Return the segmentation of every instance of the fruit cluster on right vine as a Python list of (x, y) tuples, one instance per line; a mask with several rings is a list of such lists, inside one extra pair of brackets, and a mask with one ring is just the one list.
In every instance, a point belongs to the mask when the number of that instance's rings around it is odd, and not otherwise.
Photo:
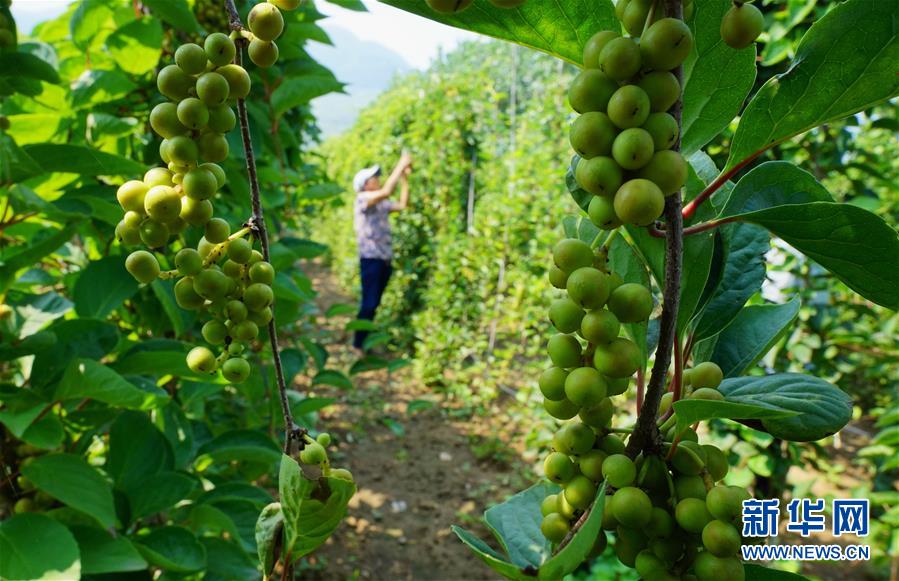
[[(742, 502), (750, 497), (745, 489), (721, 483), (729, 470), (725, 454), (715, 446), (700, 443), (695, 427), (678, 430), (672, 403), (677, 398), (724, 400), (718, 388), (724, 378), (720, 368), (709, 361), (684, 370), (676, 392), (672, 380), (655, 419), (664, 441), (660, 452), (641, 451), (634, 457), (626, 454), (626, 440), (633, 428), (613, 428), (614, 398), (626, 393), (630, 379), (645, 365), (638, 345), (622, 334), (626, 324), (647, 322), (656, 308), (650, 288), (624, 281), (609, 265), (606, 245), (598, 249), (580, 239), (562, 239), (553, 249), (549, 281), (567, 294), (550, 304), (549, 319), (559, 334), (550, 337), (547, 349), (552, 365), (538, 378), (546, 412), (562, 422), (543, 465), (546, 477), (563, 488), (543, 501), (541, 532), (554, 545), (565, 543), (595, 501), (600, 483), (607, 483), (602, 528), (593, 548), (594, 557), (605, 550), (611, 534), (618, 559), (646, 579), (743, 580), (743, 567), (740, 559)], [(612, 31), (599, 31), (584, 45), (584, 70), (574, 79), (569, 92), (570, 105), (579, 115), (571, 127), (570, 140), (577, 155), (574, 175), (579, 187), (593, 195), (588, 206), (588, 217), (601, 230), (650, 225), (662, 216), (666, 197), (679, 191), (687, 180), (687, 163), (677, 149), (680, 127), (672, 111), (683, 90), (675, 73), (693, 51), (693, 33), (683, 20), (663, 16), (663, 2), (650, 0), (619, 0), (615, 12), (628, 36)], [(757, 8), (737, 1), (722, 20), (721, 33), (726, 44), (740, 49), (752, 43), (760, 32), (755, 15)], [(683, 13), (688, 20), (694, 9), (691, 0), (684, 0)]]

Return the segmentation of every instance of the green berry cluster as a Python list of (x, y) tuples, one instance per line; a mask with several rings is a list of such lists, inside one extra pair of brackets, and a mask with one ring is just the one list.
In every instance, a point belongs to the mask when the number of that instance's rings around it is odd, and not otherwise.
[(308, 436), (304, 436), (304, 446), (299, 455), (299, 459), (300, 463), (311, 466), (316, 465), (320, 467), (323, 475), (353, 482), (354, 480), (352, 473), (347, 469), (331, 467), (326, 449), (331, 443), (331, 437), (328, 433), (322, 432), (315, 438)]
[[(115, 230), (118, 241), (129, 246), (141, 244), (160, 251), (177, 239), (173, 270), (163, 272), (156, 256), (148, 250), (133, 251), (126, 259), (126, 269), (141, 283), (148, 284), (160, 277), (177, 279), (174, 288), (176, 301), (183, 309), (206, 312), (211, 318), (201, 328), (204, 340), (220, 350), (218, 356), (207, 346), (197, 346), (187, 354), (187, 364), (194, 372), (214, 374), (220, 370), (227, 380), (237, 384), (247, 379), (251, 369), (245, 358), (245, 349), (272, 319), (274, 269), (254, 247), (254, 230), (247, 226), (233, 233), (227, 220), (214, 217), (212, 198), (225, 184), (226, 174), (218, 164), (228, 158), (229, 148), (225, 134), (234, 129), (237, 119), (231, 105), (250, 94), (251, 80), (245, 68), (233, 63), (238, 51), (233, 38), (220, 32), (206, 36), (202, 46), (189, 42), (178, 47), (174, 54), (174, 63), (164, 67), (157, 76), (157, 89), (169, 100), (155, 106), (150, 113), (150, 125), (161, 138), (160, 157), (167, 167), (153, 167), (139, 180), (128, 181), (118, 188), (117, 199), (125, 213)], [(275, 0), (255, 5), (249, 14), (248, 53), (258, 66), (271, 66), (278, 57), (274, 41), (283, 31), (284, 21), (278, 7), (295, 8), (299, 0)], [(203, 228), (204, 235), (195, 249), (184, 244), (179, 235), (190, 226)]]
[(752, 0), (734, 0), (731, 7), (722, 19), (720, 31), (723, 40), (731, 47), (737, 49), (743, 49), (753, 44), (762, 32), (764, 25), (764, 16), (758, 8), (751, 4)]
[(621, 0), (616, 7), (619, 19), (632, 36), (625, 36), (613, 31), (601, 31), (587, 41), (583, 55), (584, 69), (573, 81), (569, 91), (569, 103), (579, 115), (570, 128), (570, 143), (579, 157), (575, 170), (575, 179), (581, 188), (594, 195), (588, 208), (590, 219), (601, 229), (613, 229), (623, 224), (648, 225), (660, 217), (664, 209), (665, 197), (680, 190), (687, 178), (687, 165), (680, 153), (672, 149), (678, 143), (679, 129), (676, 119), (668, 112), (679, 98), (682, 88), (672, 71), (684, 62), (693, 47), (692, 32), (683, 21), (671, 18), (660, 18), (660, 9), (650, 0)]
[[(473, 2), (473, 0), (427, 0), (427, 4), (435, 11), (448, 14), (460, 12), (469, 7)], [(522, 6), (527, 0), (489, 0), (491, 4), (499, 8), (506, 9), (516, 8)]]

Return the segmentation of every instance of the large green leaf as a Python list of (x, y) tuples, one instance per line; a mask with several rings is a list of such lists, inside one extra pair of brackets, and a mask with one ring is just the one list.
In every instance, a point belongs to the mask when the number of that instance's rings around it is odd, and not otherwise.
[(61, 400), (87, 398), (104, 402), (115, 406), (138, 410), (151, 409), (163, 405), (169, 400), (169, 396), (155, 385), (151, 387), (152, 391), (147, 391), (125, 379), (114, 370), (96, 361), (88, 359), (75, 359), (68, 366), (57, 388), (55, 397)]
[(762, 228), (749, 224), (735, 224), (726, 226), (720, 230), (724, 261), (720, 280), (708, 302), (704, 307), (701, 316), (695, 326), (694, 335), (696, 341), (713, 336), (729, 324), (740, 311), (748, 299), (760, 289), (766, 275), (765, 254), (770, 248), (770, 235)]
[[(73, 294), (76, 310), (80, 316), (85, 317), (103, 319), (125, 301), (136, 293), (139, 286), (136, 280), (127, 271), (124, 266), (125, 255), (112, 255), (90, 262), (80, 273), (74, 287)], [(102, 292), (97, 291), (102, 288)]]
[(738, 403), (731, 401), (706, 400), (700, 399), (685, 399), (674, 402), (673, 406), (676, 413), (677, 425), (676, 432), (681, 433), (693, 424), (697, 422), (718, 418), (736, 420), (770, 420), (791, 417), (799, 414), (795, 411), (784, 409), (779, 409), (744, 403)]
[(878, 216), (854, 205), (833, 203), (831, 195), (810, 174), (787, 162), (769, 162), (757, 167), (738, 182), (718, 217), (752, 222), (763, 226), (798, 250), (821, 264), (854, 290), (869, 300), (894, 309), (899, 308), (899, 237), (895, 229)]
[(237, 460), (269, 463), (274, 464), (282, 456), (278, 447), (267, 435), (259, 431), (251, 430), (233, 430), (224, 433), (203, 445), (198, 451), (198, 455), (207, 455), (217, 462), (229, 462)]
[(899, 309), (899, 236), (894, 228), (877, 215), (850, 204), (816, 202), (808, 204), (780, 206), (741, 215), (739, 219), (761, 225), (807, 256), (818, 262), (854, 291), (871, 301), (894, 310)]
[(130, 518), (135, 520), (152, 515), (170, 508), (183, 499), (187, 498), (197, 485), (197, 481), (187, 475), (169, 471), (165, 471), (149, 476), (137, 485), (133, 485), (125, 490), (131, 511)]
[(92, 40), (96, 38), (113, 14), (110, 0), (79, 0), (69, 22), (69, 29), (72, 41), (77, 47), (86, 52)]
[(157, 16), (162, 20), (185, 33), (201, 33), (203, 31), (196, 19), (192, 10), (186, 0), (142, 0), (142, 3), (149, 8)]
[(78, 546), (70, 531), (60, 523), (42, 514), (18, 514), (0, 523), (0, 578), (12, 580), (30, 580), (46, 578), (65, 579), (80, 579), (81, 568)]
[(345, 85), (332, 77), (326, 76), (302, 76), (287, 79), (272, 92), (271, 99), (272, 106), (277, 114), (283, 114), (293, 108), (307, 103), (313, 99), (334, 92), (343, 92)]
[(849, 0), (837, 4), (808, 30), (798, 46), (793, 64), (788, 71), (769, 80), (755, 95), (743, 113), (733, 141), (725, 170), (730, 169), (757, 152), (821, 124), (853, 114), (899, 94), (899, 77), (896, 73), (896, 64), (899, 60), (899, 29), (896, 24), (899, 10), (895, 1), (869, 0)]
[(124, 157), (96, 150), (85, 146), (65, 144), (42, 143), (29, 145), (22, 148), (29, 156), (37, 162), (43, 173), (58, 172), (74, 173), (93, 176), (132, 175), (142, 174), (146, 169), (143, 164)]
[(73, 526), (69, 528), (74, 535), (80, 551), (82, 573), (89, 574), (95, 574), (116, 573), (143, 570), (147, 568), (147, 562), (134, 547), (128, 539), (122, 536), (114, 537), (106, 531), (97, 527)]
[(602, 30), (620, 30), (620, 25), (615, 16), (611, 0), (576, 0), (568, 2), (560, 2), (556, 0), (529, 0), (515, 9), (504, 9), (496, 7), (487, 0), (476, 0), (464, 11), (453, 14), (445, 14), (434, 11), (423, 0), (384, 0), (385, 3), (415, 14), (455, 27), (492, 37), (513, 42), (542, 51), (576, 64), (581, 64), (583, 47), (588, 39), (595, 33)]
[(800, 299), (794, 299), (782, 305), (754, 305), (742, 309), (733, 320), (718, 336), (711, 359), (720, 366), (726, 377), (735, 377), (743, 374), (769, 351), (778, 340), (791, 328), (799, 313)]
[(540, 505), (547, 496), (558, 492), (558, 487), (547, 482), (540, 482), (527, 489), (488, 509), (484, 514), (484, 519), (508, 555), (511, 562), (522, 568), (530, 567), (539, 568), (551, 553), (552, 546), (539, 530), (542, 519)]
[(323, 544), (338, 526), (346, 513), (348, 503), (356, 491), (354, 482), (332, 477), (323, 477), (316, 480), (310, 480), (304, 476), (298, 463), (288, 456), (282, 455), (279, 476), (279, 493), (283, 514), (284, 539), (283, 552), (290, 555), (291, 560), (296, 560), (310, 553)]
[(76, 229), (76, 224), (68, 224), (63, 229), (50, 229), (41, 236), (29, 241), (29, 244), (19, 247), (13, 246), (9, 251), (3, 252), (0, 256), (0, 292), (4, 292), (14, 280), (15, 275), (22, 269), (31, 267), (58, 249), (64, 244), (70, 240)]
[(694, 14), (690, 22), (694, 35), (693, 50), (684, 65), (684, 84), (681, 147), (686, 156), (698, 151), (722, 131), (737, 115), (754, 83), (756, 72), (755, 62), (756, 50), (754, 45), (740, 50), (732, 49), (723, 42), (720, 32), (720, 23), (724, 14), (730, 7), (729, 3), (716, 0), (694, 0)]
[(116, 518), (111, 486), (103, 475), (95, 468), (89, 465), (82, 457), (69, 454), (49, 454), (37, 458), (22, 469), (22, 473), (41, 490), (68, 505), (93, 517), (105, 527), (115, 527)]
[(50, 83), (58, 83), (60, 79), (56, 70), (52, 65), (34, 55), (23, 52), (5, 52), (0, 55), (0, 78), (8, 76), (17, 76), (44, 81)]
[(109, 451), (106, 469), (114, 478), (118, 487), (125, 490), (137, 488), (153, 475), (173, 468), (173, 454), (170, 444), (163, 434), (156, 428), (144, 413), (127, 411), (120, 414), (110, 428), (109, 437)]
[(147, 535), (139, 536), (134, 539), (141, 554), (152, 564), (177, 573), (188, 573), (201, 570), (205, 567), (207, 562), (205, 548), (189, 530), (178, 526), (167, 526), (154, 529)]
[(32, 370), (31, 381), (34, 386), (45, 386), (64, 372), (74, 358), (80, 357), (94, 359), (99, 359), (109, 353), (116, 345), (119, 338), (117, 328), (113, 325), (102, 321), (90, 319), (59, 319), (46, 329), (55, 334), (57, 340), (51, 347), (41, 350), (36, 356)]
[(238, 545), (220, 538), (212, 537), (202, 537), (201, 542), (205, 548), (207, 556), (207, 568), (203, 577), (204, 581), (230, 581), (234, 580), (253, 581), (261, 578), (258, 568), (258, 564)]
[(126, 24), (111, 34), (106, 41), (107, 47), (121, 69), (133, 75), (143, 75), (151, 72), (159, 62), (163, 37), (163, 30), (159, 21), (148, 14), (140, 18)]
[(276, 546), (280, 546), (283, 533), (283, 526), (284, 516), (280, 503), (275, 502), (268, 505), (263, 508), (258, 518), (255, 529), (255, 538), (259, 562), (262, 566), (263, 572), (267, 577), (273, 569), (276, 559)]
[(506, 557), (499, 554), (479, 538), (463, 528), (453, 525), (451, 529), (463, 543), (475, 552), (475, 553), (484, 563), (507, 579), (519, 581), (522, 580), (535, 579), (535, 571), (530, 571), (526, 574), (515, 565), (509, 562)]
[(539, 580), (551, 581), (562, 578), (575, 571), (581, 564), (585, 562), (593, 549), (597, 538), (602, 532), (602, 518), (605, 508), (607, 483), (603, 482), (598, 489), (597, 494), (586, 520), (576, 532), (567, 545), (556, 553), (539, 568)]
[(756, 405), (773, 409), (800, 412), (793, 417), (762, 421), (763, 428), (772, 435), (788, 441), (815, 441), (837, 432), (851, 419), (852, 399), (836, 387), (820, 378), (801, 374), (785, 373), (759, 377), (727, 378), (719, 388), (728, 401)]
[(782, 161), (774, 161), (761, 164), (742, 177), (732, 190), (719, 214), (719, 218), (731, 217), (754, 211), (782, 205), (790, 205), (817, 202), (832, 202), (833, 198), (827, 190), (809, 173), (788, 162)]

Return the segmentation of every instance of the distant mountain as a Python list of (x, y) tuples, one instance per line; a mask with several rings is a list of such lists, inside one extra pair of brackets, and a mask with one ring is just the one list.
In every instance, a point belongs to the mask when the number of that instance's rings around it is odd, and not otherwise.
[(331, 94), (313, 100), (312, 107), (325, 137), (337, 134), (351, 127), (359, 112), (363, 108), (387, 88), (395, 75), (402, 74), (413, 69), (401, 55), (378, 43), (361, 40), (343, 27), (329, 25), (327, 19), (320, 22), (331, 38), (333, 46), (312, 42), (308, 48), (311, 55), (334, 72), (338, 79), (347, 84), (347, 94)]

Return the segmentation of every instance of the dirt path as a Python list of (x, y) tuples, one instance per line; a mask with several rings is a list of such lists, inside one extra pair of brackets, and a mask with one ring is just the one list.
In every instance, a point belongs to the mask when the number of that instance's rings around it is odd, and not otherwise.
[[(338, 402), (322, 412), (320, 425), (331, 432), (338, 444), (332, 461), (353, 471), (359, 490), (350, 505), (348, 518), (323, 548), (309, 561), (310, 570), (301, 572), (302, 578), (316, 579), (443, 580), (496, 578), (454, 535), (449, 526), (457, 524), (488, 536), (479, 519), (486, 507), (525, 487), (529, 469), (490, 434), (506, 432), (508, 424), (502, 415), (471, 418), (463, 408), (417, 382), (410, 367), (393, 372), (376, 371), (354, 376), (354, 389), (346, 392), (333, 388), (316, 388), (315, 396), (337, 398)], [(321, 320), (333, 330), (328, 345), (329, 367), (346, 370), (357, 356), (348, 346), (350, 337), (342, 329), (351, 316)], [(322, 312), (335, 303), (353, 303), (328, 270), (313, 262), (307, 269), (319, 294), (318, 305)]]

